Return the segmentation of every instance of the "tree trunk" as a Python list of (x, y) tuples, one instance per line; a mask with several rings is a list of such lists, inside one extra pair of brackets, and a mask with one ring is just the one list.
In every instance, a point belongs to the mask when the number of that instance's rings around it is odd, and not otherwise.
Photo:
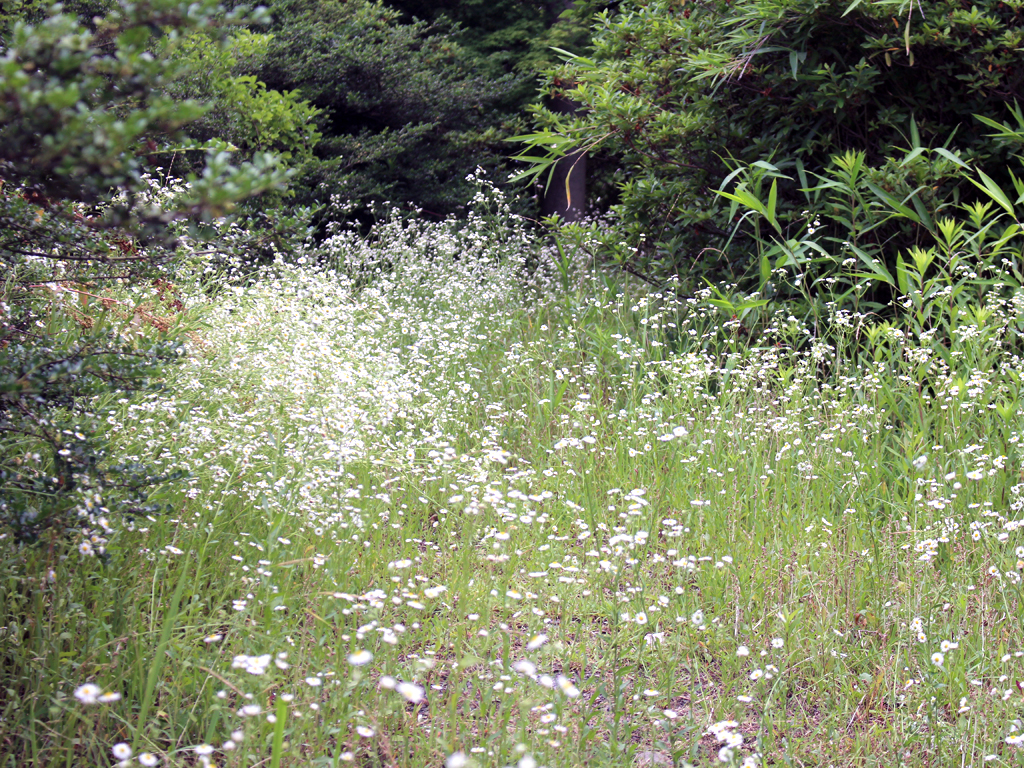
[[(542, 215), (547, 216), (558, 214), (564, 221), (573, 222), (582, 219), (586, 206), (586, 170), (587, 160), (585, 151), (578, 151), (563, 158), (556, 163), (555, 168), (543, 197), (541, 208)], [(551, 110), (560, 113), (570, 115), (575, 113), (582, 105), (563, 96), (556, 96), (550, 100), (548, 105)], [(549, 5), (549, 12), (554, 20), (563, 11), (573, 7), (573, 0), (550, 0)]]

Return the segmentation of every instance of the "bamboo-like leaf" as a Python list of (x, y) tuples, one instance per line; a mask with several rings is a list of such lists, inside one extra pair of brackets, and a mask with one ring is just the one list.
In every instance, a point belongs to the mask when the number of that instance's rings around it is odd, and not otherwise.
[(933, 151), (939, 154), (960, 167), (967, 169), (970, 167), (964, 161), (948, 150), (942, 147), (936, 147)]
[(551, 49), (561, 56), (566, 63), (570, 62), (584, 69), (592, 69), (597, 67), (596, 63), (591, 59), (581, 56), (560, 48), (552, 46)]
[(720, 185), (718, 190), (723, 190), (736, 176), (740, 174), (745, 170), (743, 167), (740, 167), (735, 169), (727, 175)]
[(907, 267), (901, 255), (897, 255), (897, 278), (899, 290), (904, 294), (909, 294), (909, 280), (907, 276)]
[(809, 240), (800, 240), (800, 245), (814, 250), (818, 252), (828, 261), (832, 261), (834, 258), (834, 254), (829, 253), (825, 248), (815, 241)]
[(903, 166), (915, 159), (926, 151), (924, 147), (917, 146), (907, 154), (905, 158), (900, 162), (900, 165)]
[(870, 279), (879, 279), (890, 285), (896, 286), (896, 281), (883, 263), (874, 259), (857, 246), (850, 245), (850, 249), (871, 272), (871, 275), (858, 274), (858, 276)]
[(792, 76), (794, 80), (798, 78), (798, 68), (800, 63), (806, 60), (807, 55), (805, 51), (795, 51), (791, 50), (789, 56), (789, 60)]
[(1017, 204), (1024, 202), (1024, 183), (1010, 171), (1010, 177), (1018, 196), (1017, 200), (1014, 202)]
[(737, 189), (735, 193), (732, 193), (716, 190), (716, 194), (736, 202), (761, 214), (766, 216), (766, 211), (764, 206), (761, 201), (745, 190)]
[(859, 6), (863, 0), (854, 0), (847, 8), (842, 15), (842, 18), (849, 14)]
[(919, 197), (917, 193), (921, 191), (925, 187), (920, 187), (911, 194), (910, 199), (920, 220), (920, 223), (930, 231), (934, 231), (934, 225), (927, 208)]
[(901, 203), (893, 196), (873, 183), (868, 182), (867, 186), (875, 195), (895, 211), (904, 217), (909, 219), (915, 223), (920, 224), (921, 220), (917, 213)]
[(778, 192), (777, 187), (777, 178), (772, 183), (769, 193), (766, 214), (766, 218), (776, 231), (781, 234), (781, 228), (776, 218), (776, 208)]
[(982, 171), (978, 169), (977, 173), (982, 179), (983, 183), (980, 183), (974, 179), (970, 179), (971, 183), (987, 194), (1011, 216), (1016, 218), (1013, 207), (1008, 198), (995, 181)]
[(528, 179), (532, 179), (541, 175), (545, 170), (554, 165), (554, 161), (547, 164), (537, 163), (531, 168), (529, 168), (513, 176), (508, 181), (512, 183)]
[(578, 143), (576, 139), (559, 134), (545, 131), (531, 134), (527, 134), (510, 137), (504, 141), (523, 143), (536, 146), (559, 146), (572, 143)]
[[(1024, 140), (1021, 130), (1016, 129), (983, 115), (974, 114), (974, 118), (991, 128), (995, 129), (997, 133), (989, 134), (992, 137), (1016, 139), (1018, 141)], [(1021, 127), (1024, 128), (1024, 123)]]

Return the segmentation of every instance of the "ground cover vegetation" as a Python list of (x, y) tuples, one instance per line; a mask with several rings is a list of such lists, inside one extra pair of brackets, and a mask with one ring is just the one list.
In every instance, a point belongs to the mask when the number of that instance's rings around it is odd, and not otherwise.
[[(285, 181), (316, 155), (323, 105), (249, 74), (280, 42), (253, 28), (260, 15), (207, 3), (153, 0), (84, 19), (26, 2), (5, 15), (0, 63), (0, 257), (5, 268), (0, 319), (0, 765), (297, 766), (947, 765), (1018, 765), (1024, 738), (1022, 403), (1021, 181), (978, 148), (990, 141), (1012, 166), (1024, 119), (977, 105), (976, 147), (935, 144), (927, 118), (914, 111), (903, 152), (835, 143), (828, 169), (751, 156), (714, 182), (726, 243), (746, 260), (696, 280), (630, 229), (628, 182), (617, 218), (539, 233), (483, 171), (468, 174), (466, 215), (432, 222), (379, 206), (369, 235), (349, 214), (364, 202), (325, 196), (318, 229), (310, 211), (289, 207)], [(648, 12), (650, 22), (680, 24), (712, 8), (651, 4), (600, 17), (596, 34)], [(363, 13), (391, 41), (387, 11), (355, 2), (337, 13)], [(252, 235), (258, 205), (265, 223), (289, 221), (288, 240)], [(784, 203), (793, 174), (811, 205), (802, 220)], [(844, 9), (873, 35), (882, 4)], [(748, 64), (778, 53), (766, 31)], [(786, 30), (801, 17), (789, 3), (774, 16)], [(748, 74), (723, 61), (723, 89)], [(570, 56), (577, 80), (600, 60)], [(263, 191), (274, 195), (238, 215), (239, 204)], [(675, 208), (654, 222), (666, 230), (679, 224)], [(296, 14), (313, 41), (316, 17)], [(924, 190), (938, 167), (948, 182)], [(724, 7), (716, 28), (733, 30)]]
[[(794, 761), (837, 765), (1014, 764), (1018, 757), (1020, 694), (1020, 358), (1011, 350), (1022, 328), (1020, 299), (995, 299), (957, 317), (946, 362), (935, 350), (932, 333), (903, 331), (863, 313), (841, 313), (826, 339), (781, 309), (761, 345), (749, 345), (707, 292), (686, 302), (540, 253), (507, 211), (492, 207), (467, 227), (390, 221), (372, 242), (347, 231), (216, 296), (183, 288), (182, 301), (202, 319), (185, 360), (164, 372), (162, 393), (100, 396), (89, 407), (106, 423), (116, 456), (189, 476), (152, 497), (170, 512), (120, 517), (116, 487), (86, 498), (73, 547), (21, 547), (4, 538), (4, 759), (50, 764), (136, 760), (141, 764), (624, 765), (646, 750), (693, 764)], [(521, 275), (525, 255), (540, 263), (531, 283)]]

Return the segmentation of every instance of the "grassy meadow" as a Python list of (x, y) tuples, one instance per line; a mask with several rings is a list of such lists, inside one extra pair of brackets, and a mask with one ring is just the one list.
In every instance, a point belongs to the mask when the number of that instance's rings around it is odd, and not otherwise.
[(339, 232), (318, 250), (266, 267), (248, 282), (188, 293), (189, 355), (154, 393), (96, 402), (122, 459), (189, 473), (154, 493), (168, 513), (128, 519), (106, 512), (116, 496), (83, 499), (80, 532), (69, 547), (0, 544), (0, 766), (519, 766), (885, 766), (1018, 765), (1024, 756), (1021, 507), (1021, 303), (1008, 296), (954, 317), (941, 351), (929, 329), (917, 334), (837, 309), (826, 334), (777, 309), (756, 338), (703, 295), (681, 298), (536, 250), (527, 231), (471, 219), (467, 227), (386, 222), (370, 242)]

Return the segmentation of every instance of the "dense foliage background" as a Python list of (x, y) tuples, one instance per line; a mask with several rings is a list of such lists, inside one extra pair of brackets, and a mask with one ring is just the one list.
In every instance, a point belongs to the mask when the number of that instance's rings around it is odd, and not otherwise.
[[(891, 220), (893, 208), (863, 185), (870, 183), (929, 217), (976, 198), (978, 193), (960, 172), (969, 163), (1011, 190), (1008, 170), (1015, 139), (1011, 130), (995, 135), (976, 115), (1003, 122), (1021, 94), (1024, 25), (1019, 4), (998, 2), (911, 4), (777, 0), (746, 3), (653, 1), (627, 4), (595, 16), (593, 48), (564, 54), (565, 64), (550, 73), (544, 88), (552, 95), (565, 94), (584, 107), (573, 116), (539, 107), (534, 112), (543, 130), (528, 139), (530, 157), (554, 147), (556, 156), (581, 147), (613, 158), (619, 199), (614, 211), (633, 266), (659, 277), (686, 276), (692, 285), (715, 276), (757, 274), (758, 234), (749, 220), (736, 227), (736, 209), (717, 193), (737, 184), (766, 198), (772, 178), (778, 183), (774, 206), (784, 239), (798, 238), (810, 229), (839, 243), (856, 240), (894, 269), (898, 252), (931, 239), (905, 219)], [(854, 216), (832, 198), (828, 185), (838, 181), (836, 158), (861, 152), (860, 175), (846, 194), (867, 193), (869, 202)], [(841, 260), (835, 245), (823, 245), (829, 257)]]

